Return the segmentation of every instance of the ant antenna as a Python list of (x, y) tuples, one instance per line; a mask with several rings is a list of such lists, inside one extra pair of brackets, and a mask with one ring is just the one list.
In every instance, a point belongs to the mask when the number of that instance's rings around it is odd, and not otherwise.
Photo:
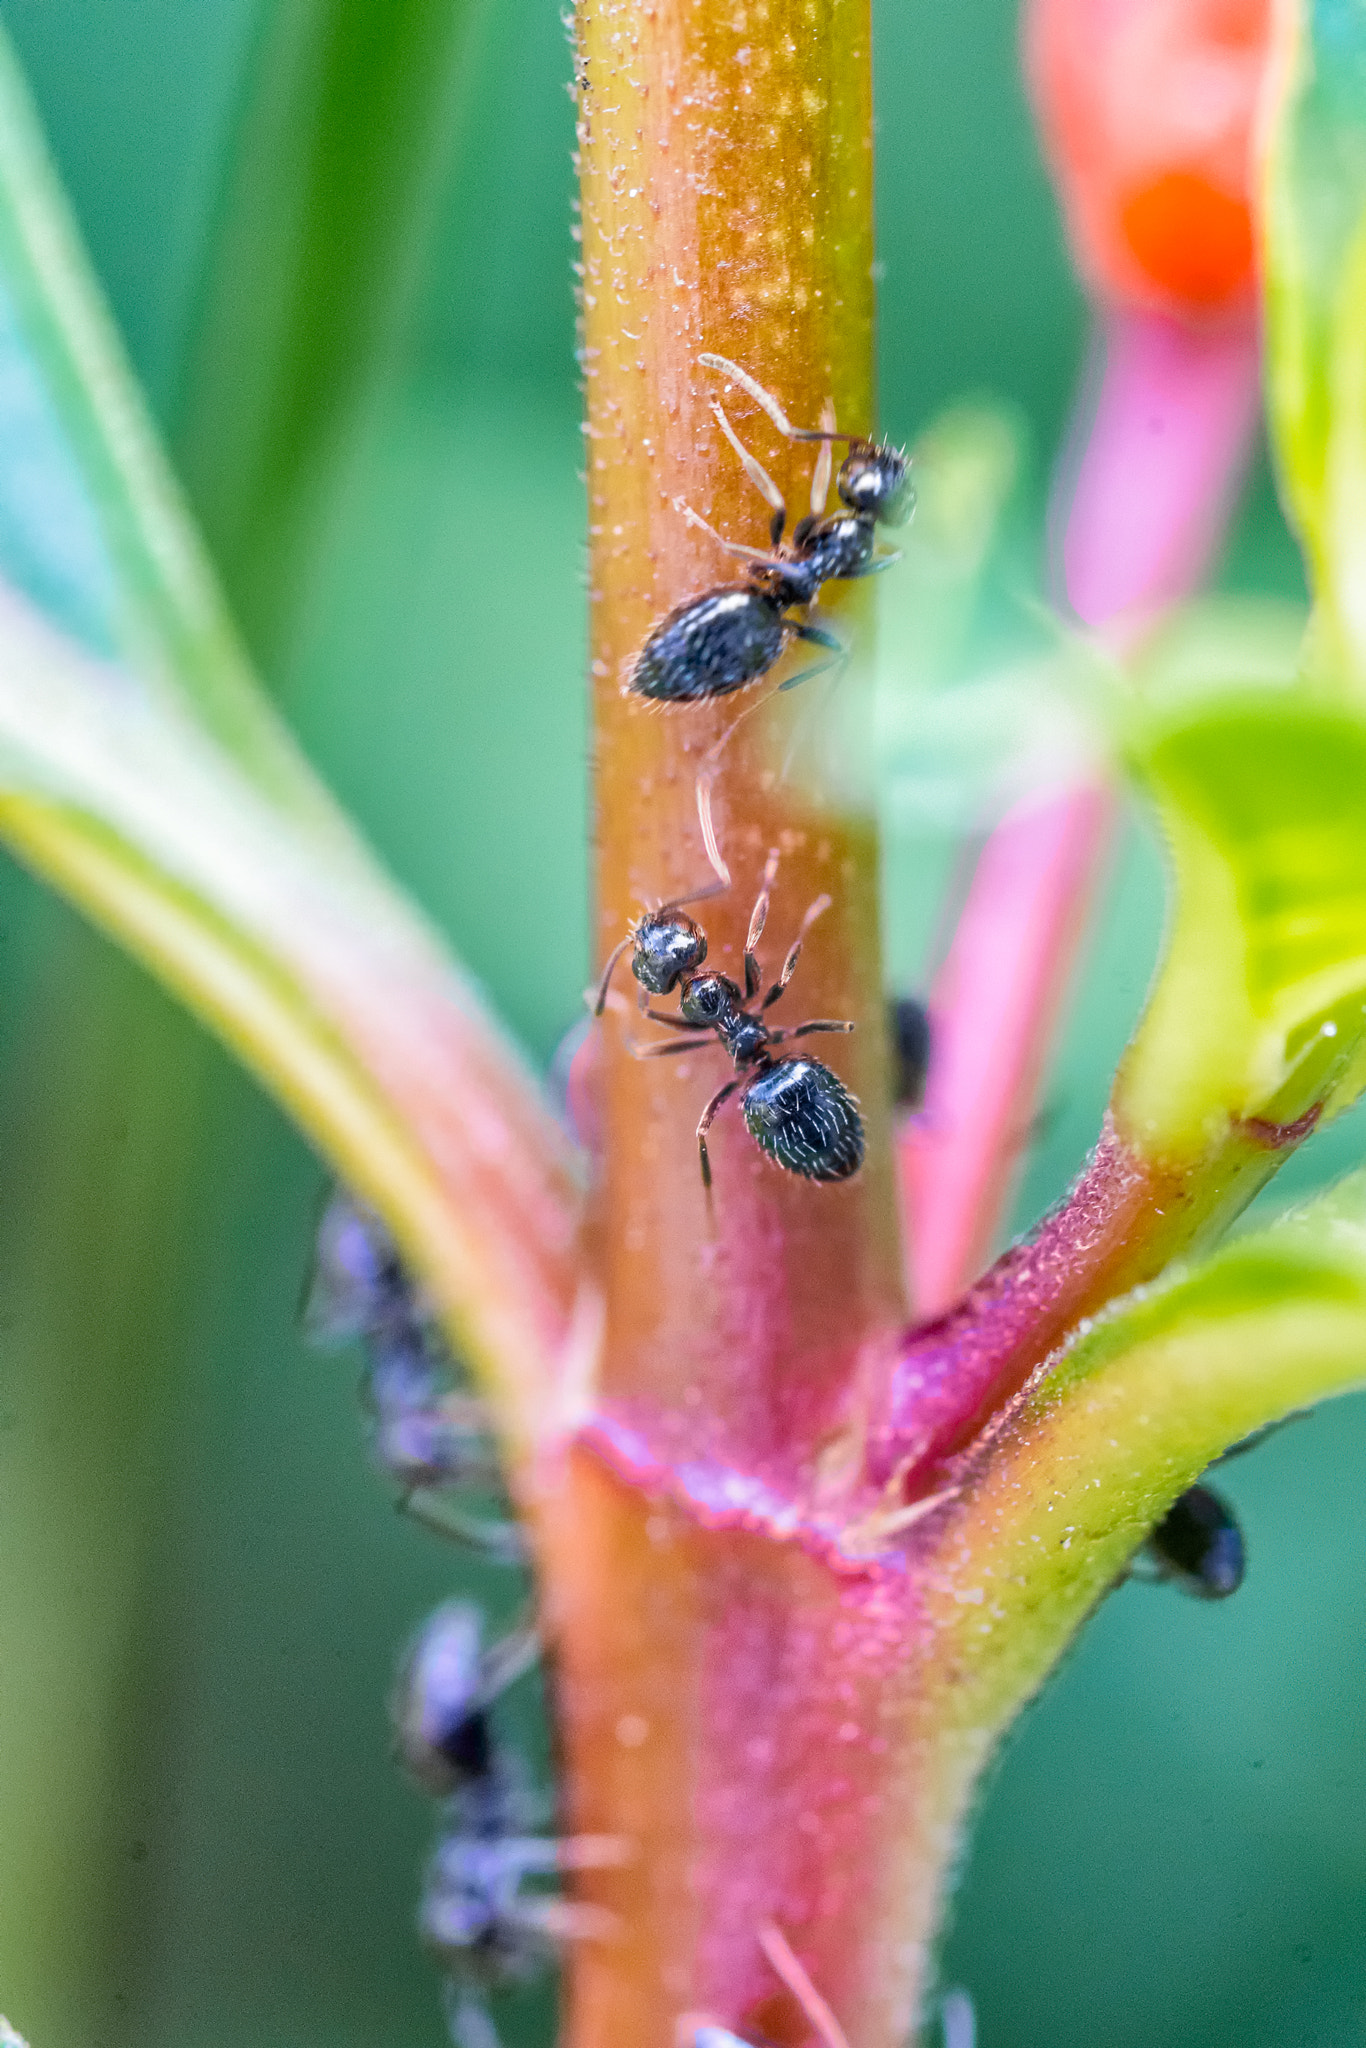
[(776, 399), (750, 375), (729, 359), (713, 352), (703, 352), (697, 358), (698, 363), (721, 371), (749, 395), (763, 410), (781, 434), (789, 440), (857, 442), (861, 437), (835, 428), (799, 429), (790, 422)]
[(821, 425), (826, 435), (819, 450), (812, 474), (811, 491), (811, 514), (818, 519), (825, 511), (833, 470), (833, 455), (831, 443), (836, 426), (836, 419), (833, 400), (828, 397), (822, 406)]
[(712, 401), (711, 409), (726, 438), (739, 458), (750, 480), (760, 492), (775, 514), (786, 520), (786, 505), (781, 491), (760, 463), (746, 448), (735, 431), (723, 407), (719, 402)]
[(771, 1967), (796, 1999), (825, 2048), (849, 2048), (848, 2038), (828, 2003), (817, 1990), (785, 1937), (773, 1921), (761, 1923), (758, 1932), (758, 1941)]
[(593, 1017), (599, 1018), (603, 1017), (607, 1004), (610, 984), (616, 966), (623, 954), (633, 943), (634, 932), (628, 931), (611, 952), (604, 967), (593, 1008)]

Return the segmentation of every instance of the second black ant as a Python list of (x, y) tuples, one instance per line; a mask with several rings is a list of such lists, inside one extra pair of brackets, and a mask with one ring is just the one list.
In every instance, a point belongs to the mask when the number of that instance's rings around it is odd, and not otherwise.
[(705, 933), (675, 906), (666, 906), (643, 920), (611, 956), (599, 990), (598, 1015), (604, 1007), (611, 973), (627, 942), (634, 944), (633, 972), (646, 988), (653, 988), (663, 961), (668, 991), (678, 986), (679, 1016), (647, 1007), (649, 1018), (687, 1036), (684, 1040), (631, 1047), (638, 1058), (664, 1057), (694, 1051), (697, 1035), (713, 1034), (731, 1057), (737, 1072), (709, 1101), (697, 1125), (699, 1160), (704, 1187), (710, 1190), (712, 1178), (706, 1134), (723, 1104), (739, 1091), (745, 1125), (758, 1147), (781, 1168), (818, 1183), (836, 1183), (850, 1178), (862, 1164), (866, 1142), (857, 1100), (833, 1071), (817, 1060), (772, 1052), (778, 1044), (818, 1033), (847, 1033), (856, 1027), (849, 1021), (818, 1019), (777, 1031), (766, 1023), (765, 1014), (784, 994), (795, 970), (807, 932), (831, 902), (829, 896), (818, 896), (808, 909), (778, 977), (756, 1006), (763, 980), (756, 949), (765, 925), (779, 858), (776, 851), (769, 856), (749, 926), (744, 955), (745, 988), (717, 971), (698, 971), (707, 951)]

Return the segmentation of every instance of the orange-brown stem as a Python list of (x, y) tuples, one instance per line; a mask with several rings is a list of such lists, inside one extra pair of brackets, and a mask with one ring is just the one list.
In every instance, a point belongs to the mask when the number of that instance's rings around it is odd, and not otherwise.
[[(780, 1925), (863, 2048), (904, 2030), (907, 1971), (887, 1966), (904, 1923), (904, 1887), (887, 1876), (907, 1843), (885, 1796), (892, 1759), (878, 1733), (882, 1680), (860, 1621), (871, 1582), (812, 1533), (859, 1482), (863, 1390), (887, 1370), (906, 1316), (894, 1198), (872, 826), (845, 779), (812, 772), (846, 746), (858, 677), (846, 672), (759, 705), (720, 760), (713, 815), (735, 887), (698, 908), (715, 966), (737, 977), (751, 906), (769, 848), (782, 853), (761, 957), (775, 968), (813, 897), (830, 895), (776, 1020), (853, 1018), (858, 1031), (814, 1047), (862, 1099), (868, 1163), (850, 1183), (823, 1187), (782, 1172), (758, 1154), (733, 1104), (713, 1127), (714, 1201), (701, 1187), (694, 1126), (729, 1066), (712, 1041), (682, 1059), (636, 1061), (626, 1040), (660, 1035), (631, 1005), (605, 1016), (596, 1071), (601, 1172), (587, 1249), (600, 1277), (607, 1319), (590, 1421), (539, 1491), (546, 1617), (554, 1641), (568, 1824), (623, 1838), (631, 1864), (583, 1882), (619, 1919), (619, 1934), (573, 1955), (568, 1980), (569, 2037), (584, 2048), (671, 2048), (679, 2015), (696, 2010), (800, 2040), (809, 2030), (757, 1945), (763, 1922)], [(802, 662), (791, 653), (771, 678), (717, 705), (652, 707), (624, 691), (646, 633), (675, 605), (741, 572), (679, 509), (685, 503), (737, 542), (765, 545), (769, 514), (709, 411), (725, 384), (696, 359), (707, 350), (738, 360), (807, 425), (833, 400), (841, 426), (872, 429), (871, 115), (868, 0), (586, 0), (579, 13), (584, 345), (597, 750), (599, 960), (641, 911), (709, 880), (695, 805), (697, 769), (719, 735)], [(802, 514), (809, 503), (812, 448), (786, 443), (750, 399), (731, 394), (735, 425)], [(841, 629), (859, 637), (858, 605), (840, 602)]]

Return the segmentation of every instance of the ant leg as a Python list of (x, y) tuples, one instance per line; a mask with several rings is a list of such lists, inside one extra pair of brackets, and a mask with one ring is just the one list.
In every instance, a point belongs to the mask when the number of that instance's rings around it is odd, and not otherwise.
[(502, 2048), (502, 2043), (483, 1999), (468, 1987), (447, 1978), (444, 2003), (447, 2026), (454, 2048)]
[(717, 879), (698, 889), (676, 898), (659, 906), (653, 914), (657, 916), (664, 916), (676, 910), (709, 900), (725, 892), (726, 885)]
[(702, 352), (697, 358), (698, 363), (721, 371), (757, 402), (781, 434), (791, 440), (836, 440), (851, 442), (858, 440), (859, 436), (833, 429), (800, 429), (792, 425), (776, 399), (733, 361), (713, 352)]
[(712, 1179), (706, 1134), (723, 1104), (743, 1085), (742, 1078), (734, 1078), (722, 1086), (707, 1105), (697, 1126), (700, 1165), (704, 1189), (711, 1193)]
[(747, 1003), (752, 1000), (760, 987), (761, 977), (756, 948), (765, 926), (770, 902), (771, 891), (780, 858), (778, 849), (772, 849), (769, 854), (765, 865), (760, 892), (753, 909), (744, 951), (745, 981), (745, 999)]
[(792, 979), (806, 937), (815, 921), (830, 907), (832, 899), (828, 894), (821, 893), (808, 907), (798, 932), (787, 954), (779, 977), (766, 994), (761, 1007), (761, 1013), (771, 1007), (781, 996)]
[(715, 834), (711, 806), (711, 793), (722, 754), (737, 730), (754, 712), (769, 701), (769, 697), (761, 697), (740, 714), (708, 751), (703, 760), (696, 783), (696, 801), (703, 841), (707, 856), (723, 887), (728, 889), (732, 883), (730, 871), (721, 855)]
[[(831, 440), (827, 438), (822, 443), (813, 469), (811, 487), (811, 512), (813, 517), (819, 519), (825, 511), (833, 470), (833, 454)], [(827, 398), (821, 412), (821, 427), (829, 434), (833, 434), (836, 424), (833, 401)]]
[(692, 1022), (669, 1013), (662, 1013), (649, 1006), (644, 1014), (652, 1020), (674, 1030), (698, 1034), (706, 1034), (712, 1027), (708, 1025)]
[(770, 1043), (790, 1042), (808, 1035), (820, 1033), (836, 1033), (847, 1034), (857, 1028), (853, 1021), (820, 1019), (807, 1022), (800, 1027), (781, 1029), (770, 1034)]
[(747, 475), (769, 505), (772, 513), (770, 529), (772, 546), (776, 548), (781, 543), (786, 524), (787, 514), (785, 501), (779, 488), (756, 458), (747, 450), (736, 433), (723, 407), (714, 401), (711, 408), (726, 438), (739, 457)]
[(518, 1525), (511, 1521), (498, 1522), (467, 1514), (447, 1501), (429, 1498), (427, 1489), (412, 1489), (398, 1498), (397, 1507), (420, 1525), (481, 1555), (489, 1562), (504, 1565), (525, 1565), (529, 1556), (526, 1541)]
[(527, 1621), (510, 1632), (485, 1653), (481, 1662), (480, 1706), (488, 1706), (540, 1660), (541, 1638), (535, 1624)]
[(632, 943), (634, 934), (630, 932), (620, 940), (609, 956), (600, 981), (592, 1014), (597, 1018), (601, 1018), (606, 1008), (610, 983), (616, 967), (622, 955)]
[(692, 525), (704, 532), (725, 552), (747, 562), (778, 573), (790, 568), (790, 559), (727, 540), (716, 529), (681, 498), (675, 498), (673, 502), (676, 510)]
[(789, 619), (787, 623), (794, 637), (806, 643), (820, 646), (830, 651), (830, 659), (819, 662), (789, 678), (779, 685), (779, 691), (787, 691), (847, 660), (849, 653), (848, 644), (831, 631)]
[(632, 1057), (640, 1060), (681, 1055), (699, 1049), (695, 1039), (643, 1043), (632, 1040), (626, 1041)]
[(758, 1931), (758, 1941), (769, 1964), (800, 2005), (813, 2030), (826, 2048), (850, 2048), (847, 2037), (829, 2004), (818, 1991), (785, 1937), (774, 1922), (762, 1923)]
[(940, 2014), (943, 2048), (975, 2048), (976, 2038), (975, 2014), (971, 1998), (965, 1990), (956, 1988), (943, 1993)]

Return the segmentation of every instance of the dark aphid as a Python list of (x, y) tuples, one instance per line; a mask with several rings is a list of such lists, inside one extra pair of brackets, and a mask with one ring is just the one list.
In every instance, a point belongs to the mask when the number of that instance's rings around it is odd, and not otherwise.
[(1238, 1590), (1245, 1572), (1245, 1548), (1241, 1531), (1230, 1506), (1210, 1488), (1197, 1484), (1182, 1494), (1148, 1538), (1147, 1548), (1157, 1576), (1173, 1583), (1192, 1596), (1208, 1600), (1225, 1599)]
[(461, 1784), (487, 1778), (494, 1770), (494, 1742), (489, 1711), (492, 1702), (536, 1661), (540, 1645), (534, 1628), (519, 1628), (485, 1653), (482, 1644), (482, 1614), (471, 1602), (446, 1602), (425, 1621), (404, 1657), (390, 1707), (397, 1754), (415, 1781), (439, 1797), (451, 1794)]
[(776, 1031), (765, 1022), (765, 1014), (782, 995), (792, 978), (806, 933), (831, 900), (823, 895), (810, 906), (777, 980), (753, 1009), (763, 982), (756, 949), (765, 924), (779, 855), (770, 853), (745, 944), (745, 988), (715, 971), (687, 973), (679, 979), (679, 1016), (650, 1009), (646, 1014), (685, 1036), (681, 1040), (633, 1048), (641, 1058), (669, 1056), (693, 1050), (694, 1034), (713, 1034), (731, 1057), (737, 1073), (710, 1100), (696, 1128), (703, 1185), (712, 1185), (706, 1132), (723, 1104), (738, 1091), (747, 1128), (757, 1144), (778, 1165), (809, 1180), (826, 1183), (848, 1179), (862, 1165), (865, 1140), (857, 1100), (835, 1074), (818, 1060), (773, 1055), (774, 1046), (809, 1034), (851, 1031), (851, 1022), (820, 1019)]
[(439, 1488), (495, 1479), (498, 1469), (485, 1408), (476, 1398), (454, 1391), (449, 1358), (437, 1334), (414, 1322), (406, 1327), (386, 1329), (369, 1339), (362, 1399), (372, 1424), (371, 1447), (376, 1464), (406, 1490)]
[(889, 1006), (893, 1055), (894, 1099), (899, 1109), (913, 1110), (919, 1107), (923, 1097), (931, 1050), (929, 1011), (919, 998), (903, 996), (892, 999)]

